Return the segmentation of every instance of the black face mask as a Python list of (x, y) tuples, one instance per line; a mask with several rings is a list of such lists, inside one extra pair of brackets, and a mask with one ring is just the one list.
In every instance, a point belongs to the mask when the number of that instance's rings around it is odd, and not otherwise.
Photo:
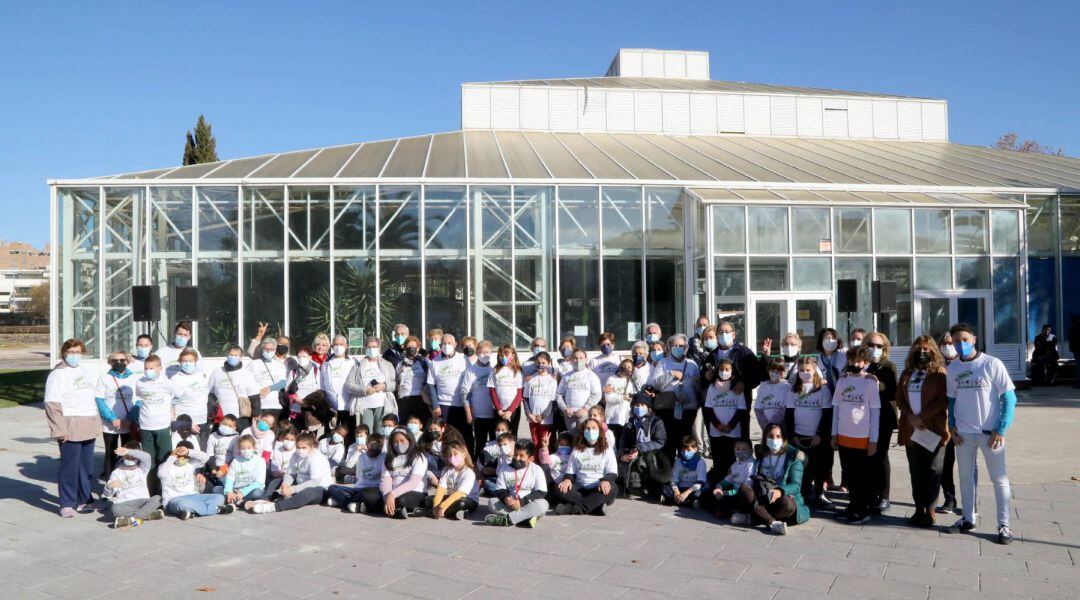
[(122, 373), (126, 370), (127, 362), (124, 360), (115, 360), (110, 363), (112, 370), (118, 373)]
[(418, 348), (411, 346), (405, 348), (405, 356), (411, 358), (415, 357), (418, 353)]
[(926, 351), (919, 351), (916, 358), (918, 364), (923, 365), (928, 365), (931, 361), (931, 354)]
[(864, 370), (854, 365), (847, 365), (845, 369), (848, 373), (855, 374), (859, 374)]
[(523, 469), (526, 465), (525, 461), (516, 458), (510, 461), (510, 465), (513, 469), (518, 470)]
[(475, 353), (475, 349), (473, 347), (469, 346), (465, 346), (463, 350), (463, 354), (468, 357), (472, 357)]
[(279, 344), (276, 348), (276, 353), (281, 356), (283, 356), (287, 354), (289, 350), (289, 346), (284, 344)]

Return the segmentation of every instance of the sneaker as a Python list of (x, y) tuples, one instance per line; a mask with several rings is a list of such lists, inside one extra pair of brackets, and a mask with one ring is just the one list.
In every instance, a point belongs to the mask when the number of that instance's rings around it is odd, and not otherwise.
[(259, 501), (258, 503), (250, 507), (250, 511), (254, 514), (267, 514), (271, 513), (276, 512), (276, 507), (274, 503), (267, 501)]
[(505, 527), (513, 524), (507, 515), (501, 514), (490, 514), (485, 517), (485, 521), (488, 525)]
[(525, 523), (528, 528), (535, 528), (538, 521), (540, 517), (539, 516), (535, 516), (526, 521)]
[[(361, 503), (355, 502), (349, 502), (345, 507), (348, 512), (354, 514), (358, 512)], [(330, 504), (327, 505), (330, 506)]]
[(572, 512), (572, 506), (569, 504), (563, 503), (557, 505), (553, 511), (558, 515), (570, 515)]
[(732, 514), (731, 519), (731, 524), (737, 526), (744, 526), (750, 523), (749, 515), (742, 513), (736, 513)]
[(359, 514), (367, 514), (368, 512), (368, 508), (366, 504), (364, 503), (359, 503), (358, 510)]
[(818, 497), (817, 501), (817, 505), (819, 509), (826, 510), (835, 509), (835, 504), (828, 498), (823, 494)]
[(59, 513), (62, 518), (74, 518), (77, 514), (76, 510), (71, 507), (62, 507)]
[(131, 517), (117, 517), (114, 522), (114, 528), (117, 529), (125, 528), (133, 526), (135, 519)]
[(694, 500), (692, 504), (692, 507), (696, 510), (700, 510), (701, 508), (701, 504), (700, 500)]
[(769, 528), (771, 532), (776, 535), (787, 535), (787, 526), (785, 522), (780, 520), (776, 520), (770, 524)]
[(604, 516), (607, 514), (608, 506), (606, 502), (600, 505), (596, 511), (596, 513), (600, 516)]
[(878, 511), (883, 513), (889, 510), (891, 506), (891, 502), (887, 499), (883, 499), (877, 507)]
[(416, 508), (411, 511), (411, 516), (422, 516), (427, 514), (427, 509), (422, 506)]
[(348, 484), (352, 484), (356, 483), (357, 479), (357, 477), (353, 475), (348, 475), (344, 477), (343, 483)]
[(945, 529), (945, 532), (950, 534), (965, 533), (975, 529), (975, 524), (962, 518), (961, 518), (952, 525)]
[(1008, 545), (1012, 543), (1013, 539), (1012, 533), (1010, 527), (1007, 525), (1000, 525), (998, 531), (998, 543), (1004, 545)]
[(395, 516), (402, 519), (408, 519), (410, 515), (409, 509), (402, 507), (395, 510)]
[(177, 516), (182, 521), (189, 520), (193, 515), (192, 511), (186, 510), (180, 510)]
[(145, 520), (160, 520), (164, 518), (164, 512), (162, 509), (158, 509), (149, 514)]
[(461, 520), (464, 515), (464, 511), (460, 510), (454, 510), (449, 513), (446, 513), (444, 516), (449, 519), (454, 520)]
[(663, 495), (661, 495), (660, 502), (660, 504), (666, 506), (672, 504), (672, 502), (667, 496)]
[(872, 515), (869, 513), (854, 513), (848, 518), (848, 523), (854, 525), (867, 523), (872, 519)]
[[(326, 506), (331, 508), (339, 506), (336, 500), (332, 497), (328, 497), (325, 503)], [(351, 510), (350, 510), (350, 512), (356, 512)], [(354, 503), (349, 503), (352, 504), (356, 504)]]
[(946, 500), (935, 510), (939, 513), (943, 514), (954, 513), (957, 507), (955, 499), (951, 498), (946, 498)]
[(80, 504), (75, 507), (75, 511), (80, 514), (88, 514), (96, 511), (96, 509), (92, 503), (88, 503), (86, 504)]
[(232, 514), (235, 510), (235, 506), (232, 504), (224, 504), (218, 507), (218, 515), (227, 515)]

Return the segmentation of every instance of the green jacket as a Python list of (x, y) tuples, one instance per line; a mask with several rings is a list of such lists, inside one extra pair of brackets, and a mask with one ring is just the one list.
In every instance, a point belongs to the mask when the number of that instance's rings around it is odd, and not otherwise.
[[(796, 504), (796, 513), (794, 517), (794, 523), (805, 523), (810, 517), (809, 510), (805, 503), (801, 492), (806, 458), (805, 454), (793, 445), (788, 444), (786, 448), (785, 469), (785, 475), (782, 481), (778, 481), (779, 487), (784, 495), (791, 496)], [(765, 444), (758, 444), (755, 449), (755, 455), (759, 463), (768, 452)]]

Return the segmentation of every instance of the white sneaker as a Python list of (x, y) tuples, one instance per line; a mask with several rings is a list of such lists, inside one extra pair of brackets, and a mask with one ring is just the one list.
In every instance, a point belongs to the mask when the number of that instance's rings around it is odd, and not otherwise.
[(357, 513), (359, 509), (359, 503), (355, 502), (351, 502), (346, 505), (346, 510), (351, 513)]
[(787, 535), (787, 526), (785, 522), (780, 520), (775, 520), (769, 527), (772, 534), (778, 535)]
[(252, 507), (251, 512), (255, 514), (267, 514), (275, 512), (276, 510), (275, 504), (271, 502), (263, 501), (263, 502)]
[(732, 525), (740, 526), (744, 526), (750, 523), (750, 519), (748, 514), (742, 513), (737, 513), (732, 514), (730, 521)]
[(326, 506), (329, 507), (334, 508), (332, 507), (337, 507), (338, 505), (336, 501), (333, 497), (328, 497), (326, 501)]

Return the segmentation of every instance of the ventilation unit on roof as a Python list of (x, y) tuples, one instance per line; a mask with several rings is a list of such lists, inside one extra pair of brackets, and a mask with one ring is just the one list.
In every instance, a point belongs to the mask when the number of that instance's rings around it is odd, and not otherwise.
[(643, 77), (706, 80), (710, 79), (709, 64), (709, 53), (701, 51), (689, 51), (646, 49), (620, 49), (609, 67), (606, 76)]

